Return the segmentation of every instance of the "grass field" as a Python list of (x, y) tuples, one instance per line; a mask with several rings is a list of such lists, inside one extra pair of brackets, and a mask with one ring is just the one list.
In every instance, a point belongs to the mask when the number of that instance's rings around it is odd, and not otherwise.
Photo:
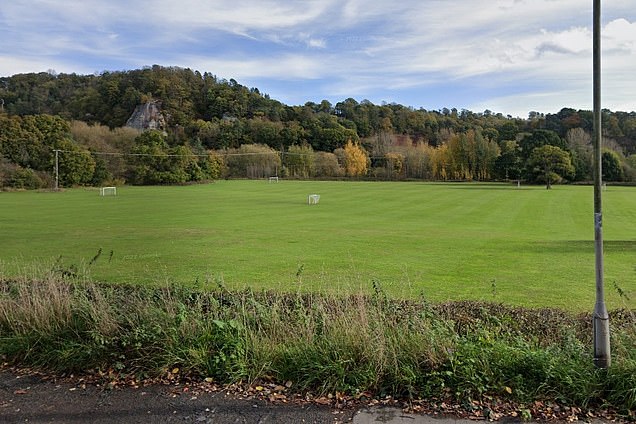
[[(313, 290), (342, 293), (370, 291), (374, 280), (390, 295), (400, 297), (422, 296), (433, 301), (479, 299), (529, 306), (557, 306), (572, 310), (592, 310), (594, 298), (594, 266), (592, 188), (583, 186), (521, 187), (499, 184), (464, 184), (373, 182), (316, 182), (282, 181), (275, 185), (262, 181), (220, 181), (214, 184), (177, 187), (120, 187), (116, 197), (99, 197), (97, 189), (71, 189), (58, 193), (0, 192), (0, 256), (4, 276), (28, 272), (33, 264), (51, 263), (61, 255), (61, 266), (86, 266), (101, 247), (103, 254), (89, 269), (90, 277), (99, 281), (146, 283), (216, 284), (219, 279), (228, 287), (285, 290)], [(605, 274), (608, 307), (634, 306), (636, 295), (636, 187), (609, 187), (604, 193)], [(313, 193), (321, 194), (320, 204), (307, 206), (307, 195)], [(622, 298), (612, 286), (615, 282), (632, 299)]]

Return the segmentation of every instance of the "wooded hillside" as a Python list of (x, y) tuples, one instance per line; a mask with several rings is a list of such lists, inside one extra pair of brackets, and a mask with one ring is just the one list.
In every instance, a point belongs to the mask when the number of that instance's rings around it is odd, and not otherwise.
[[(450, 109), (432, 111), (395, 104), (376, 105), (366, 100), (346, 99), (334, 105), (327, 101), (290, 106), (270, 98), (257, 89), (243, 86), (233, 79), (223, 80), (210, 73), (156, 65), (144, 69), (88, 75), (42, 73), (17, 75), (0, 78), (0, 98), (4, 101), (0, 121), (0, 180), (2, 186), (25, 187), (50, 186), (54, 150), (64, 151), (60, 178), (63, 185), (90, 184), (118, 181), (142, 184), (179, 183), (221, 177), (261, 177), (271, 173), (300, 178), (355, 177), (390, 179), (464, 180), (523, 179), (533, 182), (582, 181), (591, 180), (591, 150), (592, 112), (565, 108), (555, 114), (530, 113), (526, 119), (488, 112)], [(603, 117), (605, 179), (612, 181), (635, 181), (636, 175), (636, 112), (614, 112), (605, 110)], [(151, 102), (160, 105), (164, 128), (143, 134), (123, 127), (137, 106)], [(266, 162), (237, 160), (247, 153)], [(549, 149), (534, 150), (547, 144), (560, 150)], [(548, 157), (552, 163), (548, 169), (543, 164)]]

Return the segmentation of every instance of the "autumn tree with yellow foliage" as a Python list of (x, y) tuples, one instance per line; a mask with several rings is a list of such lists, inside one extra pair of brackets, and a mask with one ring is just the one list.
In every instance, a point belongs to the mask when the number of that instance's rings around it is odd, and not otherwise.
[(347, 176), (361, 176), (366, 175), (370, 162), (368, 155), (364, 149), (357, 143), (354, 143), (349, 139), (344, 147), (345, 161), (345, 172)]

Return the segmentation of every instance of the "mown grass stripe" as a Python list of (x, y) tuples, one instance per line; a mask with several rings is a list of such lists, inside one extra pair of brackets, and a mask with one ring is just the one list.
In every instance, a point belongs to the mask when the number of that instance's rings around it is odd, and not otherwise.
[[(168, 280), (190, 285), (222, 278), (228, 286), (330, 292), (351, 292), (378, 279), (394, 295), (417, 298), (423, 291), (431, 300), (486, 299), (528, 306), (559, 306), (574, 310), (587, 310), (593, 301), (592, 187), (580, 186), (556, 186), (551, 191), (539, 186), (516, 186), (507, 184), (281, 181), (277, 185), (261, 181), (220, 181), (213, 184), (176, 187), (120, 187), (117, 196), (103, 198), (93, 189), (73, 189), (58, 193), (17, 192), (0, 194), (0, 205), (2, 273), (12, 276), (23, 264), (50, 261), (61, 256), (63, 265), (87, 263), (99, 248), (114, 253), (110, 262), (101, 258), (90, 269), (91, 277), (101, 281), (149, 283)], [(616, 282), (628, 293), (636, 292), (636, 196), (632, 187), (610, 187), (604, 194), (605, 272), (608, 283)], [(609, 307), (623, 307), (623, 299), (611, 290), (607, 291)], [(315, 192), (322, 196), (319, 205), (307, 206), (307, 195)], [(295, 273), (302, 264), (303, 270), (300, 282)], [(491, 290), (493, 280), (497, 286), (496, 297)]]

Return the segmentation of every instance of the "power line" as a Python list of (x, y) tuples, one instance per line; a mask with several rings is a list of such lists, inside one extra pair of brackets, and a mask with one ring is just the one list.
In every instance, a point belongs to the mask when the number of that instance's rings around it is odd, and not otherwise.
[[(139, 153), (111, 152), (85, 151), (65, 150), (57, 149), (56, 151), (60, 153), (81, 154), (86, 154), (107, 156), (126, 157), (128, 156), (133, 157), (209, 157), (210, 155), (225, 156), (223, 157), (232, 156), (265, 156), (269, 155), (292, 156), (298, 156), (300, 157), (311, 156), (315, 153), (303, 153), (279, 151), (263, 152), (237, 152), (235, 153), (214, 151), (213, 153), (201, 154), (197, 154), (193, 153), (189, 154), (167, 154)], [(373, 156), (369, 155), (368, 158), (372, 160), (385, 159), (385, 156)]]
[(266, 152), (250, 152), (238, 153), (218, 152), (203, 154), (197, 154), (193, 153), (189, 154), (167, 154), (139, 153), (109, 152), (83, 151), (65, 150), (58, 149), (57, 151), (61, 153), (82, 154), (88, 153), (93, 155), (114, 156), (124, 157), (128, 156), (139, 157), (209, 157), (210, 155), (229, 156), (252, 156), (275, 155), (273, 154), (284, 156), (311, 156), (311, 153), (279, 152), (278, 151)]

